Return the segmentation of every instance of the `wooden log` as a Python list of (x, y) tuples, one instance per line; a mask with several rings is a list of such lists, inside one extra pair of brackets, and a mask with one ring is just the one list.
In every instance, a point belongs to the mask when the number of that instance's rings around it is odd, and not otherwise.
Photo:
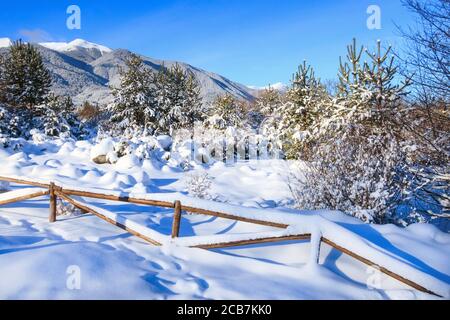
[(57, 203), (57, 197), (55, 191), (55, 186), (53, 182), (51, 182), (49, 188), (50, 201), (49, 204), (49, 222), (52, 223), (56, 221)]
[(240, 246), (255, 244), (276, 242), (296, 240), (306, 240), (310, 239), (311, 235), (309, 234), (304, 234), (300, 235), (295, 235), (276, 237), (271, 237), (256, 239), (247, 240), (233, 241), (223, 243), (207, 244), (192, 246), (193, 248), (210, 249), (223, 248), (227, 247)]
[[(73, 190), (67, 189), (63, 189), (62, 192), (67, 195), (83, 196), (84, 197), (101, 199), (106, 200), (118, 201), (139, 204), (170, 208), (174, 208), (174, 203), (170, 202), (155, 200), (151, 200), (141, 199), (125, 196), (118, 196), (92, 192)], [(182, 206), (181, 209), (182, 210), (205, 215), (220, 217), (222, 218), (240, 221), (256, 224), (275, 227), (280, 228), (287, 228), (288, 224), (284, 224), (248, 218), (237, 216), (219, 212), (212, 211), (204, 209), (191, 207), (187, 206)]]
[(78, 202), (60, 191), (56, 191), (57, 195), (66, 201), (72, 204), (76, 207), (87, 212), (89, 212), (105, 221), (114, 225), (134, 235), (135, 236), (140, 238), (154, 245), (159, 246), (162, 244), (157, 241), (152, 239), (118, 222), (103, 215), (99, 213), (93, 209)]
[(180, 226), (181, 218), (181, 202), (177, 200), (177, 201), (174, 202), (174, 215), (172, 229), (172, 235), (171, 233), (172, 238), (177, 238), (179, 235)]
[(13, 178), (2, 176), (0, 176), (0, 181), (6, 181), (8, 182), (20, 184), (34, 186), (45, 188), (49, 188), (49, 185), (51, 184), (47, 184), (36, 182), (25, 180)]
[(285, 229), (289, 226), (286, 224), (277, 223), (268, 221), (261, 220), (242, 217), (230, 214), (219, 212), (212, 211), (204, 209), (191, 207), (187, 206), (182, 206), (182, 210), (184, 211), (188, 211), (194, 213), (212, 216), (239, 221), (241, 221), (255, 224)]
[(66, 189), (62, 189), (61, 192), (69, 196), (80, 196), (90, 198), (100, 199), (107, 200), (123, 202), (138, 204), (148, 205), (162, 207), (170, 208), (174, 208), (174, 203), (170, 202), (156, 200), (152, 200), (140, 199), (127, 196), (120, 196), (104, 194), (100, 193), (83, 191)]
[(412, 281), (397, 274), (357, 254), (341, 246), (326, 238), (322, 237), (322, 241), (327, 244), (336, 249), (352, 257), (365, 264), (370, 266), (375, 267), (380, 270), (380, 271), (397, 280), (419, 291), (434, 295), (440, 297), (441, 296)]
[(43, 191), (41, 191), (26, 195), (10, 199), (0, 201), (0, 205), (4, 205), (12, 203), (26, 200), (38, 197), (44, 196), (49, 194), (49, 191), (47, 190)]

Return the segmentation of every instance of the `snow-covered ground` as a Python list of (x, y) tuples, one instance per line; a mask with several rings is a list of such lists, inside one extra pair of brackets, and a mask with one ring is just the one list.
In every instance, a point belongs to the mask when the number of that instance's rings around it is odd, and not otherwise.
[[(188, 248), (175, 244), (156, 247), (90, 214), (59, 216), (56, 223), (48, 224), (48, 198), (41, 198), (0, 206), (0, 299), (92, 299), (97, 298), (116, 299), (393, 299), (434, 299), (434, 296), (417, 291), (322, 243), (318, 265), (311, 262), (311, 243), (307, 241), (294, 241), (210, 250)], [(338, 212), (300, 212), (288, 208), (291, 197), (286, 181), (290, 164), (280, 160), (244, 161), (229, 166), (218, 162), (208, 167), (197, 165), (189, 172), (183, 171), (173, 159), (166, 162), (164, 154), (141, 161), (129, 158), (121, 159), (115, 164), (96, 164), (90, 160), (92, 144), (86, 141), (55, 140), (54, 142), (26, 143), (18, 150), (0, 148), (0, 175), (13, 175), (59, 182), (69, 186), (121, 191), (138, 194), (151, 193), (162, 198), (177, 199), (221, 209), (245, 207), (237, 214), (277, 220), (294, 226), (286, 232), (319, 232), (373, 260), (381, 260), (396, 271), (405, 273), (446, 298), (450, 298), (450, 235), (443, 233), (431, 225), (412, 225), (404, 229), (391, 225), (378, 226), (366, 224)], [(229, 238), (252, 232), (281, 232), (277, 229), (202, 215), (182, 215), (180, 238), (208, 236)], [(122, 203), (83, 199), (96, 206), (158, 232), (164, 238), (170, 236), (173, 210)], [(207, 172), (212, 179), (207, 194), (215, 203), (191, 199), (185, 190), (193, 172)], [(11, 185), (11, 190), (19, 189), (18, 185)]]

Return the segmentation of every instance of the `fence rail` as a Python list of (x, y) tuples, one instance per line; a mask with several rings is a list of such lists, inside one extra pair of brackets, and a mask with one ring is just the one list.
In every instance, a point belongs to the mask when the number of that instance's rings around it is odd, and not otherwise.
[[(64, 188), (52, 182), (48, 183), (44, 183), (27, 179), (19, 179), (15, 177), (0, 176), (0, 181), (5, 181), (18, 184), (44, 188), (48, 189), (0, 201), (0, 205), (26, 200), (48, 195), (50, 196), (49, 213), (49, 222), (55, 222), (57, 217), (56, 213), (56, 205), (58, 197), (65, 201), (70, 203), (84, 212), (89, 212), (105, 221), (114, 225), (140, 238), (153, 245), (162, 245), (161, 243), (113, 219), (104, 215), (91, 207), (73, 199), (71, 196), (75, 196), (145, 205), (161, 207), (174, 209), (174, 213), (171, 236), (173, 238), (178, 238), (180, 228), (182, 211), (211, 216), (278, 228), (285, 229), (290, 225), (262, 220), (248, 218), (228, 213), (213, 211), (202, 208), (197, 208), (190, 206), (183, 206), (180, 201), (170, 202), (157, 200), (141, 199), (136, 197), (120, 196), (97, 192), (83, 191)], [(434, 295), (442, 298), (442, 296), (411, 280), (365, 258), (337, 244), (331, 240), (321, 236), (320, 241), (341, 252), (346, 254), (367, 265), (378, 268), (382, 272), (395, 279), (419, 291)], [(272, 237), (266, 237), (255, 239), (249, 239), (194, 245), (190, 247), (205, 249), (212, 249), (255, 244), (277, 242), (295, 240), (311, 240), (311, 234), (299, 234), (295, 235)]]

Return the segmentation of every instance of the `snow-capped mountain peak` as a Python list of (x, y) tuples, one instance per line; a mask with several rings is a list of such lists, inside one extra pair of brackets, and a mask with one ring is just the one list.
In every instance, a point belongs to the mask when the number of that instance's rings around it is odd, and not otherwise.
[(7, 38), (0, 38), (0, 48), (8, 47), (11, 46), (12, 42), (11, 39)]
[(274, 83), (274, 84), (262, 87), (252, 86), (246, 86), (249, 88), (253, 90), (259, 90), (257, 91), (263, 90), (267, 90), (265, 89), (271, 88), (282, 92), (287, 90), (288, 86), (285, 84), (281, 82), (277, 82), (279, 83)]
[(94, 43), (81, 39), (76, 39), (72, 41), (67, 43), (65, 42), (49, 42), (39, 43), (40, 45), (52, 50), (58, 51), (62, 52), (73, 51), (77, 50), (81, 48), (88, 49), (95, 49), (99, 50), (102, 54), (107, 53), (112, 51), (111, 49), (105, 46)]

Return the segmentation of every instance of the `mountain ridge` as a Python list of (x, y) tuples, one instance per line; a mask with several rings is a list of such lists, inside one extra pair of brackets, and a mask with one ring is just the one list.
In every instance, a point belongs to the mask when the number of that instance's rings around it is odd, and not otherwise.
[[(120, 85), (120, 69), (125, 67), (125, 61), (133, 52), (126, 49), (114, 49), (80, 39), (69, 42), (57, 42), (35, 43), (41, 53), (45, 65), (49, 70), (53, 79), (53, 91), (57, 94), (71, 96), (75, 104), (79, 105), (87, 101), (92, 103), (105, 104), (112, 102), (112, 93), (110, 88)], [(241, 100), (248, 101), (254, 101), (258, 91), (228, 79), (218, 74), (196, 67), (184, 62), (157, 59), (137, 54), (143, 59), (145, 66), (153, 71), (158, 71), (162, 66), (169, 67), (177, 63), (185, 70), (193, 74), (199, 83), (200, 87), (200, 92), (205, 104), (212, 102), (217, 95), (228, 93)], [(5, 54), (7, 46), (11, 44), (11, 40), (7, 38), (0, 38), (0, 54)]]

